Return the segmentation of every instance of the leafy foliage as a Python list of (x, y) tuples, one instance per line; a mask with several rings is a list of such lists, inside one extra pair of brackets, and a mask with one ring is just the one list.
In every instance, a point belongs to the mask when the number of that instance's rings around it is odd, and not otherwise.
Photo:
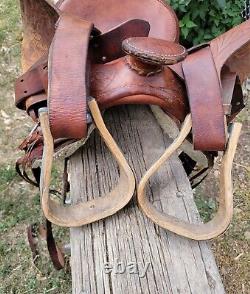
[(170, 0), (166, 2), (168, 2), (173, 8), (176, 12), (180, 21), (181, 35), (181, 42), (188, 47), (202, 43), (210, 40), (229, 29), (238, 24), (242, 22), (242, 18), (241, 13), (243, 9), (244, 5), (244, 0), (209, 0), (211, 1), (203, 0)]

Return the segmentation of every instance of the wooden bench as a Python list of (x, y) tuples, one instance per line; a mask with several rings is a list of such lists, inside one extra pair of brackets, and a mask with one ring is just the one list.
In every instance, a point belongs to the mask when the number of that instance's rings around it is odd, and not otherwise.
[[(73, 286), (73, 294), (92, 293), (112, 293), (117, 294), (160, 293), (164, 294), (171, 293), (182, 294), (195, 293), (199, 294), (212, 293), (223, 294), (224, 290), (213, 254), (207, 242), (197, 242), (183, 238), (159, 228), (143, 215), (136, 203), (136, 198), (124, 209), (115, 215), (104, 220), (84, 227), (71, 229), (71, 259)], [(141, 178), (145, 172), (160, 156), (171, 141), (162, 131), (148, 106), (125, 106), (106, 111), (105, 118), (108, 128), (127, 158), (135, 173), (137, 180)], [(118, 176), (117, 166), (104, 144), (96, 132), (90, 139), (86, 146), (70, 158), (70, 171), (72, 198), (74, 202), (81, 200), (85, 201), (91, 199), (93, 195), (100, 196), (109, 190), (116, 181)], [(174, 155), (171, 160), (152, 180), (147, 192), (154, 204), (168, 213), (193, 222), (200, 221), (189, 183), (183, 168), (178, 158)]]

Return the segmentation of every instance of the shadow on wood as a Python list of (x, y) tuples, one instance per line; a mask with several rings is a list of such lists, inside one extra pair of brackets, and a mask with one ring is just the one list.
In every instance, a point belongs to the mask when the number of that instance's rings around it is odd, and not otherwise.
[[(206, 242), (197, 242), (183, 238), (159, 228), (143, 215), (136, 203), (136, 196), (127, 207), (115, 215), (104, 220), (79, 228), (71, 229), (71, 257), (73, 288), (73, 294), (92, 293), (110, 293), (119, 294), (158, 293), (162, 294), (173, 293), (195, 293), (199, 294), (212, 293), (224, 294), (224, 290), (218, 270), (211, 250)], [(162, 155), (170, 141), (163, 133), (148, 106), (124, 106), (107, 111), (105, 115), (105, 121), (109, 130), (124, 153), (135, 174), (138, 181), (149, 167)], [(87, 145), (75, 154), (70, 161), (71, 195), (74, 203), (80, 200), (85, 201), (92, 199), (93, 195), (100, 196), (108, 192), (116, 182), (119, 176), (116, 164), (96, 131), (91, 137)], [(147, 195), (158, 208), (170, 214), (192, 222), (200, 222), (199, 216), (193, 200), (192, 191), (183, 168), (177, 157), (173, 156), (169, 163), (164, 166), (151, 180), (150, 185), (147, 189)]]

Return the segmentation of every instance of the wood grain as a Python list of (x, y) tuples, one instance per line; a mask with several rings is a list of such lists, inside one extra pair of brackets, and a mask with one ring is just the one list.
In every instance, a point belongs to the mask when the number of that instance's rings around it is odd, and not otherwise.
[[(101, 221), (79, 228), (71, 228), (71, 237), (73, 294), (92, 293), (113, 293), (117, 294), (124, 293), (160, 293), (164, 294), (171, 293), (195, 293), (199, 294), (214, 293), (223, 294), (224, 290), (214, 258), (208, 243), (189, 240), (166, 231), (153, 224), (138, 208), (135, 196), (128, 206), (113, 216)], [(170, 141), (163, 133), (148, 107), (144, 106), (125, 106), (107, 111), (105, 115), (105, 121), (111, 133), (124, 153), (135, 174), (138, 181), (149, 167), (163, 154)], [(70, 164), (71, 197), (74, 203), (92, 199), (93, 195), (100, 196), (109, 191), (115, 184), (119, 177), (116, 164), (96, 131), (91, 137), (86, 146), (71, 157)], [(169, 163), (164, 166), (150, 181), (150, 185), (147, 189), (147, 194), (157, 208), (185, 220), (199, 222), (199, 217), (194, 202), (190, 185), (180, 162), (177, 157), (173, 156)], [(135, 261), (139, 266), (139, 274), (130, 274), (128, 269), (122, 274), (116, 274), (114, 270), (110, 274), (105, 273), (105, 264), (113, 266), (120, 262), (128, 266)], [(146, 263), (150, 263), (145, 276), (140, 278), (141, 269)]]

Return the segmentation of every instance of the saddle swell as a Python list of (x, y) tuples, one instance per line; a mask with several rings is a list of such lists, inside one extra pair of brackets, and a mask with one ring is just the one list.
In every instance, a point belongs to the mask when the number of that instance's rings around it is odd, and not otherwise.
[[(99, 108), (103, 110), (117, 105), (128, 104), (149, 104), (158, 105), (179, 127), (183, 122), (183, 129), (170, 150), (175, 151), (185, 139), (189, 141), (207, 157), (208, 165), (197, 171), (197, 177), (207, 173), (214, 158), (218, 151), (225, 151), (226, 166), (230, 169), (240, 130), (239, 126), (228, 141), (227, 125), (244, 106), (239, 77), (245, 76), (249, 71), (237, 57), (240, 53), (249, 58), (250, 30), (250, 21), (244, 23), (207, 44), (187, 51), (184, 47), (178, 44), (179, 36), (178, 20), (171, 7), (158, 0), (143, 0), (139, 1), (125, 0), (121, 3), (115, 0), (101, 1), (90, 1), (70, 0), (60, 1), (56, 7), (51, 6), (44, 0), (38, 0), (33, 11), (36, 15), (41, 7), (45, 12), (43, 21), (49, 18), (49, 25), (38, 29), (40, 43), (30, 42), (33, 54), (28, 58), (26, 44), (31, 40), (28, 36), (28, 32), (36, 29), (36, 21), (25, 18), (26, 29), (23, 49), (26, 69), (27, 64), (35, 64), (16, 81), (16, 106), (26, 111), (39, 125), (20, 147), (29, 154), (24, 159), (19, 161), (19, 166), (23, 166), (23, 177), (28, 179), (24, 168), (43, 155), (42, 177), (40, 190), (42, 207), (47, 218), (58, 225), (69, 226), (78, 226), (100, 219), (108, 216), (114, 213), (126, 205), (133, 195), (135, 186), (133, 174), (124, 157), (105, 126)], [(113, 200), (115, 207), (106, 204), (101, 198), (90, 203), (67, 207), (59, 205), (49, 197), (49, 188), (54, 150), (70, 143), (88, 138), (92, 118), (101, 135), (117, 161), (121, 172), (118, 186), (103, 198)], [(139, 193), (140, 205), (147, 215), (154, 220), (154, 213), (161, 218), (160, 226), (168, 228), (169, 220), (158, 214), (145, 199), (144, 187), (149, 178), (172, 153), (168, 149), (151, 172), (145, 176)], [(190, 234), (188, 225), (184, 235), (194, 238), (205, 238), (197, 228), (196, 234)], [(226, 227), (229, 217), (222, 227), (216, 222), (216, 234)], [(34, 0), (21, 0), (24, 7), (28, 8), (28, 4)], [(172, 231), (182, 234), (175, 226), (169, 226)], [(209, 230), (207, 237), (214, 236)], [(223, 44), (231, 44), (230, 49)], [(245, 34), (240, 36), (242, 28)], [(192, 136), (188, 135), (192, 128)], [(195, 163), (190, 170), (195, 169)], [(37, 15), (38, 19), (44, 16)]]
[(91, 94), (98, 102), (100, 108), (105, 109), (113, 106), (125, 104), (150, 104), (159, 106), (173, 118), (177, 121), (183, 121), (188, 111), (188, 106), (186, 102), (185, 91), (183, 84), (179, 82), (174, 73), (167, 67), (162, 68), (160, 72), (146, 76), (138, 75), (137, 72), (130, 68), (126, 57), (105, 65), (94, 65), (91, 81)]

